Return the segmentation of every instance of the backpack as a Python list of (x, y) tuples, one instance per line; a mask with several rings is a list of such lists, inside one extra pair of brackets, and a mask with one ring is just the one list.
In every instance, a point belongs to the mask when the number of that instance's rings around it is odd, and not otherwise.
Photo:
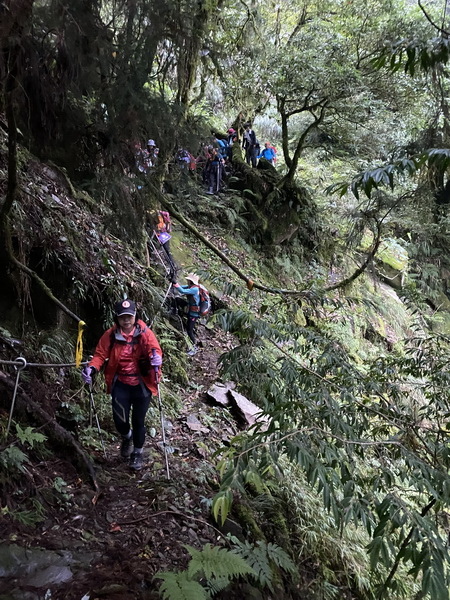
[(198, 285), (199, 289), (200, 300), (199, 309), (199, 313), (200, 317), (205, 317), (209, 314), (211, 307), (211, 302), (208, 290), (204, 286), (200, 284)]
[[(141, 376), (146, 376), (149, 374), (151, 367), (150, 357), (144, 354), (138, 358), (138, 366), (139, 372)], [(109, 356), (113, 347), (116, 342), (115, 334), (118, 328), (113, 326), (110, 335), (110, 340), (108, 360), (109, 360)], [(142, 339), (142, 334), (146, 331), (148, 327), (146, 325), (145, 328), (141, 330), (141, 334), (138, 340), (133, 339), (131, 343), (133, 345), (137, 344), (141, 345)]]
[(168, 233), (170, 233), (170, 232), (172, 228), (172, 224), (170, 216), (168, 212), (166, 211), (159, 211), (158, 218), (158, 222), (157, 227), (158, 231), (164, 231)]
[(225, 140), (219, 139), (217, 139), (217, 142), (219, 146), (219, 151), (220, 155), (222, 158), (226, 158), (228, 155), (228, 144)]

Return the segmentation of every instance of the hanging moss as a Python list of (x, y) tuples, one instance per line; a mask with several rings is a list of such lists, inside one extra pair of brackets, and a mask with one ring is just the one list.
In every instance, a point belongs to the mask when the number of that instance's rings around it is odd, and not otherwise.
[(264, 540), (266, 539), (261, 528), (259, 526), (256, 521), (253, 513), (250, 507), (241, 499), (237, 499), (233, 505), (233, 514), (235, 514), (239, 523), (243, 528), (247, 532), (256, 540)]

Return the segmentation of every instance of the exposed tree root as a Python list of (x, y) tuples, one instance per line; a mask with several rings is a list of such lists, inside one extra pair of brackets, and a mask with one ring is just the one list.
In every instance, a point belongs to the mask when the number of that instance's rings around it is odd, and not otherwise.
[[(55, 451), (65, 458), (69, 458), (80, 474), (91, 481), (92, 486), (96, 493), (95, 498), (100, 494), (100, 488), (95, 473), (94, 466), (91, 460), (78, 443), (69, 432), (56, 422), (52, 416), (42, 409), (40, 405), (32, 400), (19, 386), (17, 392), (15, 403), (15, 414), (18, 419), (26, 421), (38, 426), (42, 432), (46, 435)], [(10, 401), (15, 385), (11, 378), (5, 373), (0, 371), (0, 385), (6, 389), (6, 393), (0, 394), (0, 404), (5, 410), (9, 411), (10, 405)]]

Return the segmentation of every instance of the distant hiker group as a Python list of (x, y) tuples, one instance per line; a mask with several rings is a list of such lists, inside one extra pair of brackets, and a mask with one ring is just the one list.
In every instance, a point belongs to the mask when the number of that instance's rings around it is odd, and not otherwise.
[[(232, 148), (234, 144), (240, 144), (244, 151), (246, 163), (253, 167), (257, 166), (258, 160), (262, 158), (275, 165), (277, 160), (277, 149), (269, 142), (265, 142), (263, 150), (249, 121), (243, 125), (242, 143), (240, 142), (238, 133), (232, 126), (227, 130), (226, 135), (211, 131), (211, 139), (207, 142), (202, 143), (197, 156), (191, 153), (188, 149), (179, 147), (174, 156), (173, 161), (169, 164), (169, 168), (176, 168), (194, 175), (196, 171), (201, 173), (202, 182), (206, 189), (206, 193), (212, 195), (224, 189), (224, 181), (230, 173), (230, 166), (232, 162)], [(134, 152), (136, 168), (139, 173), (146, 175), (156, 166), (158, 161), (159, 149), (153, 139), (149, 139), (144, 149), (138, 141), (134, 147)]]

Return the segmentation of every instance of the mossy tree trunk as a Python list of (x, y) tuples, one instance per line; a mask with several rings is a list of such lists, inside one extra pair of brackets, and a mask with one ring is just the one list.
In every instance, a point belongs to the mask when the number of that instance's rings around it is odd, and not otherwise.
[(25, 27), (31, 15), (34, 0), (7, 0), (1, 14), (0, 29), (0, 74), (4, 84), (1, 94), (7, 122), (8, 132), (8, 176), (6, 196), (0, 205), (0, 268), (5, 269), (9, 262), (8, 257), (8, 241), (11, 237), (8, 220), (10, 212), (17, 195), (17, 130), (15, 116), (15, 96), (17, 92), (19, 83), (20, 65), (22, 57), (22, 41), (25, 34)]
[(262, 242), (268, 244), (278, 244), (290, 240), (299, 230), (306, 245), (310, 245), (308, 240), (314, 235), (312, 225), (315, 218), (315, 207), (307, 190), (293, 181), (288, 177), (282, 177), (268, 161), (260, 159), (257, 168), (253, 168), (245, 162), (240, 144), (234, 144), (232, 148), (232, 159), (234, 174), (239, 179), (238, 187), (246, 200), (246, 208), (252, 215), (255, 226), (259, 232)]

